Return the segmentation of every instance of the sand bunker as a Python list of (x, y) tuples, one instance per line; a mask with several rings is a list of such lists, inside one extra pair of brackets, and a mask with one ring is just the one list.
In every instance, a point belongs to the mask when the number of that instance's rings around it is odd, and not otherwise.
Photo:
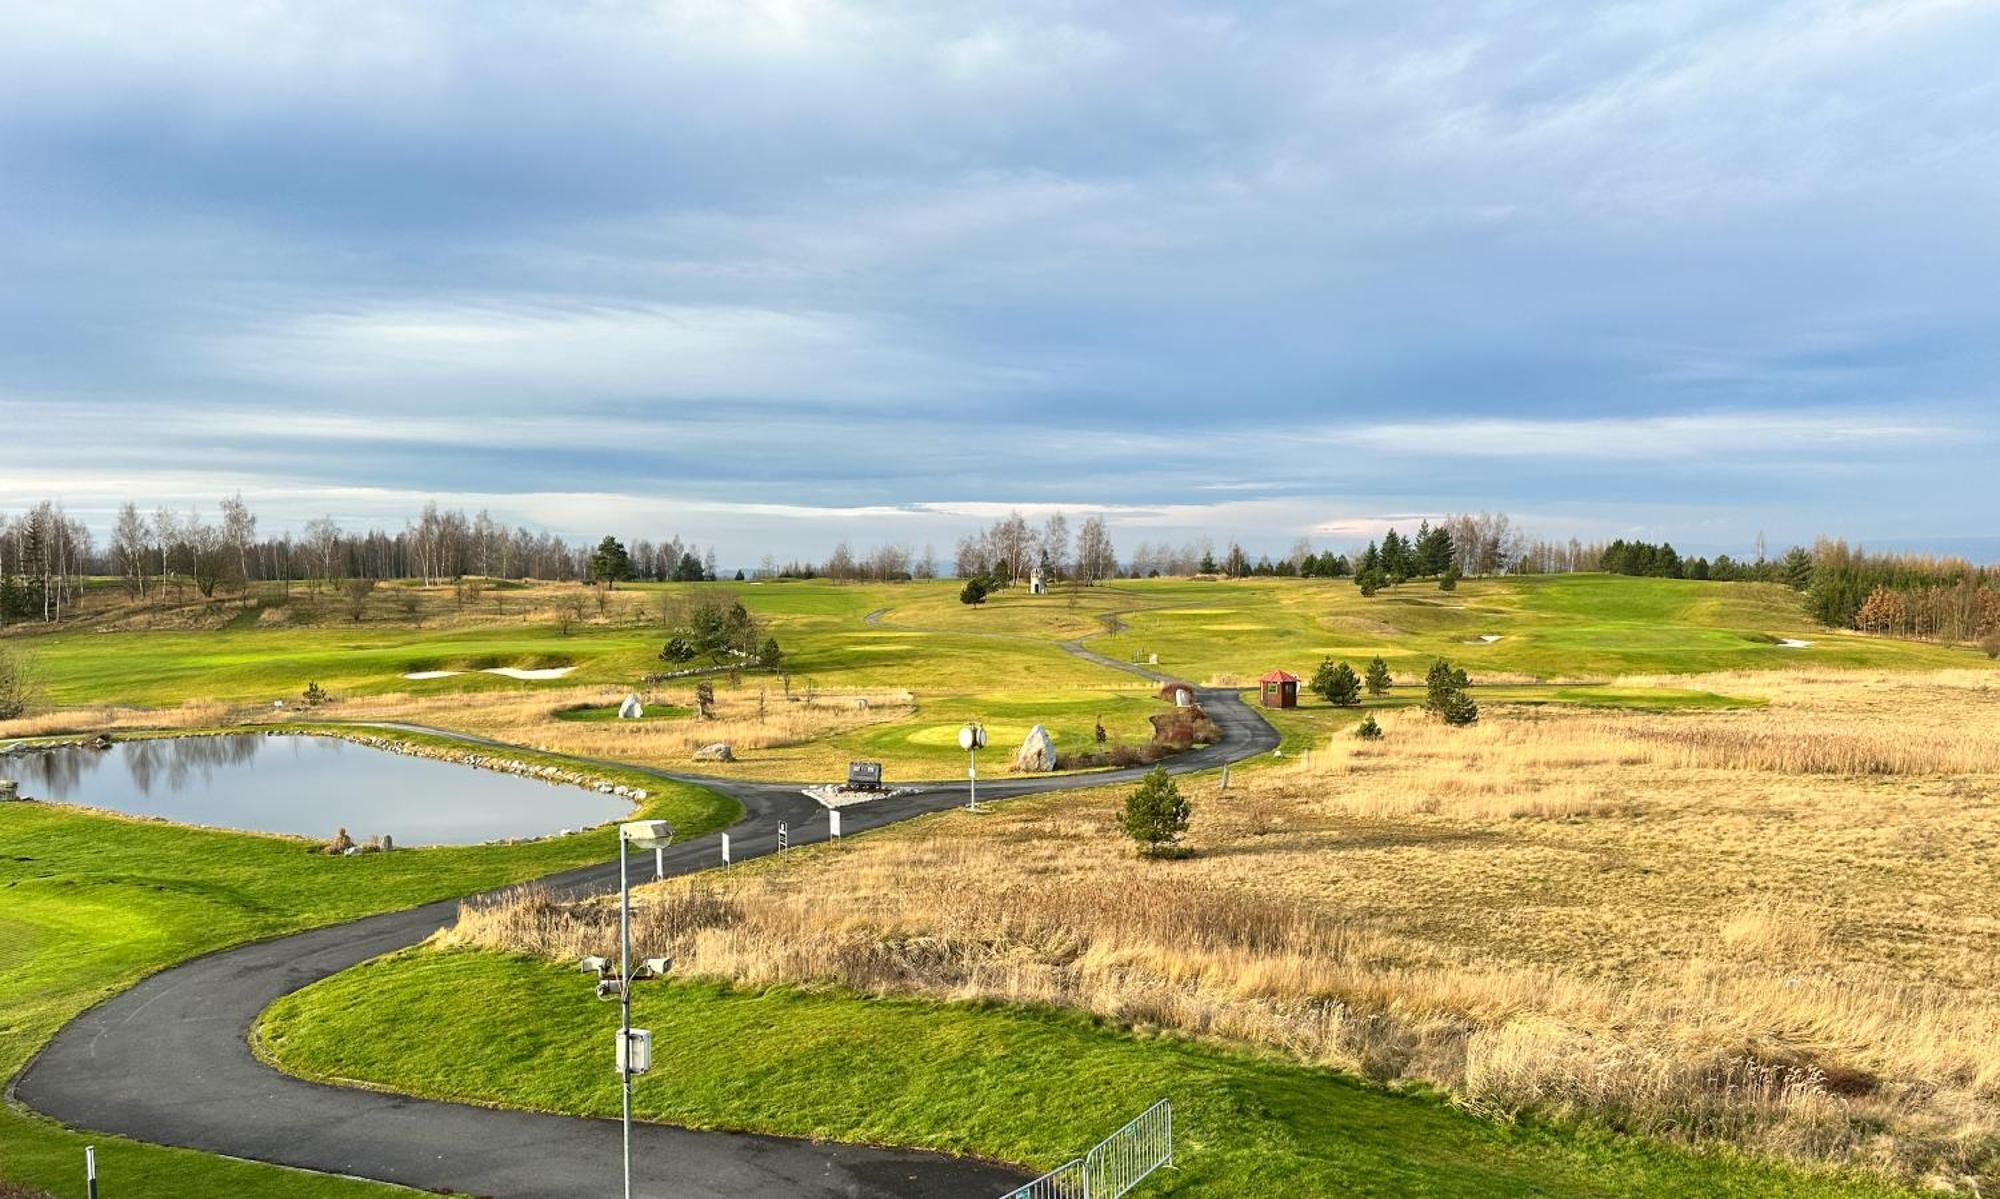
[[(574, 670), (574, 666), (533, 669), (512, 667), (484, 668), (481, 672), (527, 681), (547, 680), (563, 678)], [(421, 681), (455, 676), (468, 672), (456, 670), (435, 670), (404, 673), (403, 679)]]
[(1467, 644), (1480, 643), (1490, 644), (1503, 640), (1503, 635), (1481, 635)]
[(1810, 646), (1814, 643), (1808, 640), (1803, 640), (1791, 638), (1781, 638), (1778, 642), (1779, 646), (1787, 648), (1805, 648)]

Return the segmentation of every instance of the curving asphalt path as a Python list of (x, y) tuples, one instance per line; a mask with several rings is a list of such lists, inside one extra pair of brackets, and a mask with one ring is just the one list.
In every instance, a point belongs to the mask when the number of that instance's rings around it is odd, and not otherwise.
[[(9, 1091), (26, 1105), (71, 1126), (265, 1162), (472, 1195), (548, 1199), (616, 1194), (619, 1185), (618, 1122), (477, 1107), (319, 1084), (277, 1072), (251, 1055), (247, 1036), (261, 1012), (283, 995), (374, 957), (415, 944), (456, 917), (457, 899), (221, 951), (162, 971), (80, 1016), (57, 1035), (15, 1080)], [(855, 1199), (999, 1196), (1027, 1177), (1015, 1168), (939, 1154), (640, 1124), (634, 1128), (635, 1194), (652, 1197), (822, 1196)], [(793, 845), (827, 837), (824, 810), (792, 784), (745, 782), (646, 769), (657, 777), (707, 785), (741, 801), (746, 815), (729, 831), (736, 860), (775, 851), (778, 822), (787, 822)], [(1217, 766), (1275, 748), (1279, 735), (1232, 691), (1207, 690), (1198, 697), (1224, 734), (1220, 743), (1177, 756), (1168, 769), (1180, 773)], [(855, 833), (961, 804), (962, 783), (925, 783), (901, 795), (842, 810), (843, 833)], [(1143, 767), (1073, 776), (995, 779), (980, 786), (983, 800), (1134, 781)], [(552, 875), (545, 884), (575, 895), (615, 889), (616, 863)], [(679, 875), (718, 864), (718, 842), (705, 838), (667, 850), (666, 870)], [(1153, 675), (1071, 644), (1063, 648), (1117, 669)]]

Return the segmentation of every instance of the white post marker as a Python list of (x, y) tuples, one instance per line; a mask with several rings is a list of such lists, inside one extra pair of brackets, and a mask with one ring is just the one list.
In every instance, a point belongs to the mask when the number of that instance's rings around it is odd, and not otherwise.
[(976, 723), (969, 723), (961, 728), (958, 739), (960, 746), (969, 753), (968, 781), (968, 810), (977, 812), (976, 787), (976, 751), (987, 743), (986, 733), (982, 726)]
[(841, 835), (841, 816), (838, 809), (829, 809), (829, 833), (830, 839), (838, 839)]
[(96, 1163), (94, 1146), (87, 1146), (85, 1151), (86, 1155), (86, 1170), (87, 1192), (88, 1199), (98, 1199), (98, 1187)]
[(777, 829), (777, 849), (782, 852), (788, 849), (788, 822), (780, 822)]
[(1229, 766), (1226, 762), (1221, 768), (1220, 781), (1220, 790), (1227, 790), (1229, 783)]
[(655, 860), (656, 880), (663, 880), (665, 876), (664, 873), (664, 848), (656, 848), (654, 852), (655, 854)]
[(730, 835), (725, 832), (721, 834), (721, 853), (723, 865), (727, 866), (731, 864), (731, 852)]

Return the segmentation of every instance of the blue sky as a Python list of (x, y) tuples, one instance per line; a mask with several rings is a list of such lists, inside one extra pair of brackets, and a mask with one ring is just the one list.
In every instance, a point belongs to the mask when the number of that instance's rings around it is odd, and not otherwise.
[(101, 526), (123, 498), (187, 505), (240, 489), (272, 529), (320, 514), (397, 523), (429, 496), (575, 535), (681, 533), (721, 542), (725, 559), (824, 552), (837, 538), (939, 543), (999, 510), (1106, 512), (1119, 543), (1204, 534), (1278, 552), (1301, 533), (1336, 546), (1421, 514), (1498, 508), (1547, 535), (1646, 536), (1741, 552), (1762, 528), (1776, 545), (1827, 531), (1880, 544), (1993, 536), (1991, 469), (2000, 447), (2000, 7), (1979, 3), (1385, 4), (1094, 4), (689, 0), (641, 4), (108, 3), (0, 8), (0, 512), (52, 495)]

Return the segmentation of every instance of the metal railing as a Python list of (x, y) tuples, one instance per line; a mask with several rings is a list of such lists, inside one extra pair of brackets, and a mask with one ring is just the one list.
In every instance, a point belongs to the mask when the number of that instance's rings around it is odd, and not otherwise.
[(1079, 1158), (1071, 1161), (1005, 1195), (1001, 1199), (1122, 1199), (1155, 1170), (1173, 1165), (1171, 1101), (1162, 1099)]

